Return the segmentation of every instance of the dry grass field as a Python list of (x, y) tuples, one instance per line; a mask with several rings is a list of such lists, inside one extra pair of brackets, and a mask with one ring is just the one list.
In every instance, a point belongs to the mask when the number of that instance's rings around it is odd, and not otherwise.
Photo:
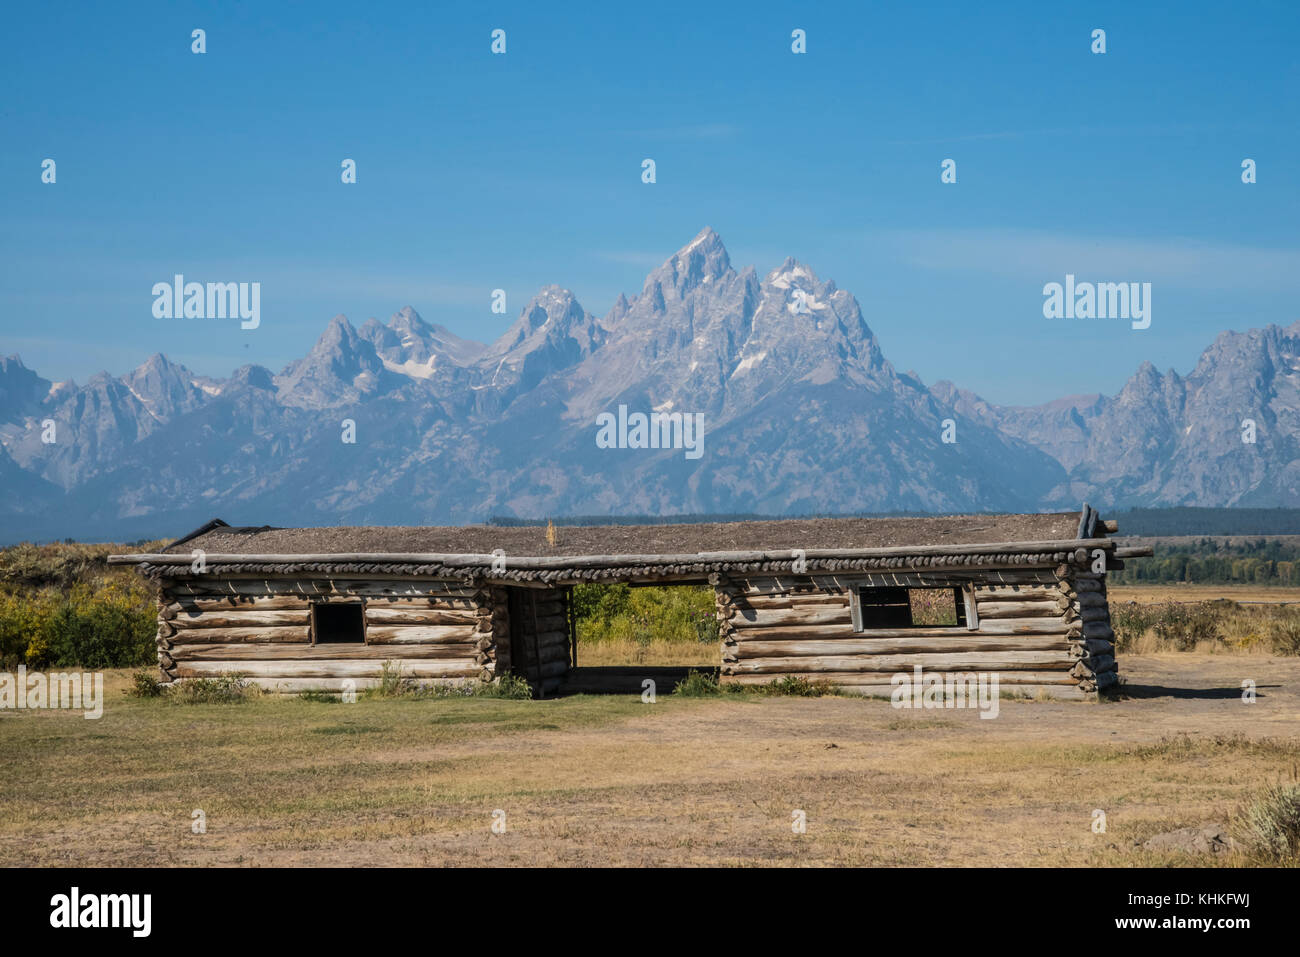
[(1147, 604), (1170, 602), (1195, 602), (1225, 599), (1240, 602), (1276, 604), (1300, 604), (1300, 588), (1290, 588), (1274, 586), (1180, 584), (1168, 584), (1109, 585), (1107, 591), (1109, 599), (1113, 602), (1125, 602), (1134, 601)]
[[(363, 699), (351, 704), (269, 697), (233, 704), (192, 705), (123, 696), (129, 673), (112, 672), (104, 716), (94, 721), (69, 712), (0, 712), (0, 865), (726, 865), (1110, 865), (1228, 863), (1241, 859), (1138, 850), (1134, 842), (1187, 826), (1225, 825), (1268, 784), (1293, 781), (1300, 763), (1300, 658), (1176, 654), (1125, 657), (1126, 696), (1114, 702), (1001, 701), (997, 719), (981, 719), (977, 711), (905, 711), (876, 698), (661, 697), (651, 705), (632, 695), (571, 697), (548, 701), (469, 699)], [(1258, 683), (1258, 701), (1244, 704), (1239, 687), (1246, 677)], [(792, 833), (793, 811), (807, 812), (807, 833)], [(193, 811), (206, 814), (207, 833), (191, 833)], [(1095, 808), (1107, 813), (1106, 833), (1091, 830)], [(506, 833), (492, 834), (493, 811), (505, 811)]]

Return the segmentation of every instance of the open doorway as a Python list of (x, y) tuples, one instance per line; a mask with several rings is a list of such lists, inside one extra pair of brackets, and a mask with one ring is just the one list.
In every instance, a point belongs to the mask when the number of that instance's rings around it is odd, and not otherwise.
[(693, 670), (717, 675), (722, 659), (714, 588), (701, 584), (638, 586), (625, 583), (581, 584), (563, 587), (507, 586), (505, 590), (509, 637), (497, 649), (499, 667), (527, 680), (538, 697), (577, 693), (643, 693), (645, 679), (653, 679), (657, 693), (668, 693)]
[(645, 678), (653, 679), (659, 693), (667, 693), (692, 670), (716, 673), (722, 660), (714, 588), (700, 584), (638, 586), (625, 583), (575, 584), (570, 597), (574, 623), (577, 666), (566, 683), (567, 691), (641, 692)]

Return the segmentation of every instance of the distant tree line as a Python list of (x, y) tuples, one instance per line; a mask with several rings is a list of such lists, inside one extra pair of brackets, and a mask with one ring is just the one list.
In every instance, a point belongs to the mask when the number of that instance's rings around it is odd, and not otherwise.
[(1137, 509), (1113, 513), (1103, 508), (1104, 517), (1117, 519), (1121, 535), (1149, 537), (1218, 536), (1257, 536), (1300, 535), (1300, 508), (1208, 508), (1176, 507)]
[(1231, 544), (1204, 538), (1194, 542), (1155, 546), (1154, 557), (1128, 560), (1124, 569), (1110, 572), (1110, 579), (1117, 584), (1156, 583), (1245, 584), (1290, 586), (1300, 584), (1300, 546), (1266, 538)]

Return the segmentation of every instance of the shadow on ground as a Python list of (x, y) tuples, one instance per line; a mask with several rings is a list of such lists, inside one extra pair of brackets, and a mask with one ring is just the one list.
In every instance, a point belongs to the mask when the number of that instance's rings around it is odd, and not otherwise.
[[(1206, 688), (1174, 687), (1152, 684), (1130, 684), (1123, 687), (1112, 696), (1118, 701), (1139, 699), (1170, 698), (1188, 700), (1224, 700), (1240, 698), (1243, 692), (1241, 687), (1222, 687)], [(1280, 688), (1280, 685), (1256, 686), (1256, 697), (1265, 698), (1265, 688)]]
[(564, 682), (555, 694), (560, 695), (583, 694), (641, 694), (645, 689), (644, 681), (653, 680), (655, 694), (669, 694), (693, 671), (717, 676), (719, 669), (698, 666), (690, 667), (611, 666), (607, 667), (579, 667), (570, 670)]

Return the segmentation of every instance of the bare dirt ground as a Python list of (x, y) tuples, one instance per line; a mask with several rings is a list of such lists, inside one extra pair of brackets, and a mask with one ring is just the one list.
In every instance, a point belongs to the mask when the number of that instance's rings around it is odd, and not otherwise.
[[(233, 705), (186, 705), (121, 697), (126, 675), (116, 675), (102, 720), (65, 712), (0, 712), (0, 865), (192, 865), (1092, 865), (1239, 863), (1240, 859), (1135, 850), (1134, 843), (1178, 828), (1228, 822), (1268, 783), (1292, 780), (1300, 760), (1300, 658), (1178, 654), (1123, 659), (1126, 697), (1111, 703), (1000, 700), (997, 719), (981, 719), (977, 711), (898, 711), (888, 701), (851, 698), (681, 697), (580, 696), (544, 702), (483, 700), (365, 700), (347, 705), (271, 698)], [(1256, 681), (1257, 701), (1242, 702), (1241, 681)], [(494, 811), (505, 812), (505, 834), (492, 833)], [(192, 833), (194, 811), (204, 813), (207, 833)], [(806, 833), (791, 829), (797, 811), (806, 814)], [(1092, 830), (1096, 811), (1106, 813), (1105, 833)]]

